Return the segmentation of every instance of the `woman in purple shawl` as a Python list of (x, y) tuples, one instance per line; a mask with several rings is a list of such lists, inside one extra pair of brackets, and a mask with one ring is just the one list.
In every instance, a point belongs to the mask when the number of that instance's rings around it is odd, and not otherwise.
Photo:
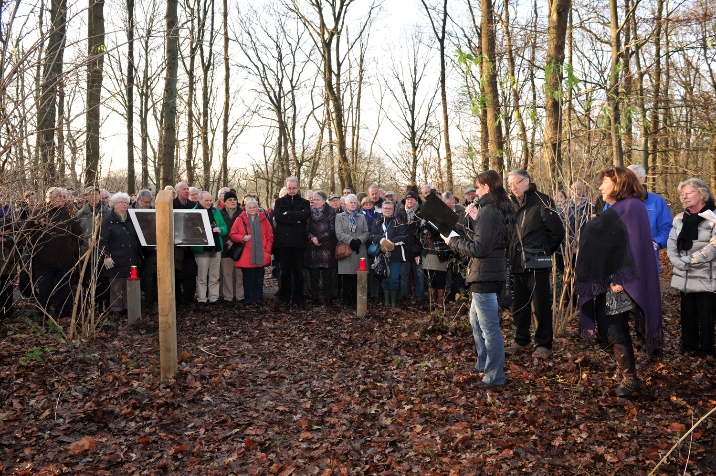
[(635, 318), (645, 320), (635, 324), (646, 328), (646, 346), (649, 357), (663, 342), (660, 288), (647, 211), (643, 203), (645, 190), (631, 170), (623, 167), (612, 167), (601, 172), (597, 178), (603, 182), (599, 188), (603, 199), (610, 207), (588, 222), (581, 234), (577, 264), (576, 291), (580, 297), (580, 333), (591, 345), (594, 336), (595, 322), (599, 323), (600, 329), (606, 329), (608, 344), (613, 346), (615, 358), (622, 377), (621, 382), (611, 393), (621, 397), (630, 397), (638, 393), (640, 388), (636, 373), (634, 354), (629, 329), (629, 311), (638, 308), (643, 312), (635, 314)]

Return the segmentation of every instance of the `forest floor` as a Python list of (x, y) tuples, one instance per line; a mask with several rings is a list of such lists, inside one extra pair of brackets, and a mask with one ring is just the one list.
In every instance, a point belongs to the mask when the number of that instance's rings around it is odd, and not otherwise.
[[(697, 420), (716, 407), (716, 360), (679, 355), (678, 297), (668, 293), (664, 296), (665, 349), (648, 361), (643, 351), (637, 351), (638, 371), (644, 395), (635, 401), (609, 397), (608, 390), (617, 384), (613, 355), (588, 346), (577, 336), (575, 324), (555, 342), (553, 358), (535, 361), (528, 352), (505, 360), (507, 383), (502, 389), (478, 389), (479, 376), (473, 373), (475, 351), (465, 309), (452, 304), (443, 315), (430, 314), (426, 306), (405, 305), (394, 311), (372, 302), (367, 316), (359, 318), (341, 308), (278, 308), (272, 299), (265, 307), (216, 306), (202, 311), (193, 308), (177, 316), (180, 368), (175, 380), (160, 382), (157, 318), (143, 318), (136, 327), (105, 326), (96, 339), (72, 345), (61, 343), (53, 332), (25, 318), (0, 323), (0, 474), (188, 474), (192, 475), (297, 474), (339, 475), (356, 474), (539, 474), (610, 475), (647, 474)], [(716, 413), (702, 422), (659, 468), (656, 474), (716, 474)], [(515, 332), (507, 315), (502, 326), (508, 344)]]

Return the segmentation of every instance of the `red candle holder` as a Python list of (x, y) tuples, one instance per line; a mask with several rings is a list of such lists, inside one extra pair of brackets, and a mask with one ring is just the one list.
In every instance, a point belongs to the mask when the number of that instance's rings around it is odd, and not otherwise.
[(360, 258), (359, 266), (358, 271), (367, 271), (366, 260), (365, 258)]
[(137, 266), (131, 266), (130, 271), (130, 279), (138, 279), (138, 270)]

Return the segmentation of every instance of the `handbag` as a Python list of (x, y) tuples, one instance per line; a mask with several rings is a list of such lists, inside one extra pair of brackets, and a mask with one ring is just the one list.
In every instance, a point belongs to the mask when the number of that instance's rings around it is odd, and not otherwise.
[(521, 256), (523, 269), (527, 270), (552, 268), (552, 256), (547, 254), (543, 248), (523, 248)]
[(335, 258), (340, 261), (349, 257), (353, 252), (353, 251), (348, 243), (338, 242), (335, 251)]
[(372, 271), (374, 275), (378, 280), (382, 280), (388, 278), (390, 275), (390, 270), (388, 264), (388, 257), (386, 253), (380, 253), (376, 258), (374, 262), (371, 266)]
[[(233, 243), (231, 247), (229, 248), (228, 252), (228, 256), (236, 262), (240, 260), (242, 254), (245, 247), (245, 242), (241, 241), (243, 242), (237, 243)], [(248, 232), (246, 224), (242, 219), (246, 234), (248, 235)]]

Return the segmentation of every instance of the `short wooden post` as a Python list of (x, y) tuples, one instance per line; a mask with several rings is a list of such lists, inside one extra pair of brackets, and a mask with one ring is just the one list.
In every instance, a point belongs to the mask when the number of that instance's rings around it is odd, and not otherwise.
[(357, 315), (362, 318), (367, 312), (368, 284), (368, 273), (366, 265), (366, 259), (361, 257), (359, 268), (357, 272)]
[(173, 193), (167, 189), (158, 193), (155, 204), (156, 212), (157, 265), (158, 306), (159, 310), (159, 334), (161, 378), (165, 381), (175, 376), (177, 369), (176, 305), (175, 300), (174, 247)]
[(126, 282), (128, 323), (129, 327), (141, 317), (141, 288), (140, 284), (141, 282), (139, 278), (133, 278), (129, 277)]

